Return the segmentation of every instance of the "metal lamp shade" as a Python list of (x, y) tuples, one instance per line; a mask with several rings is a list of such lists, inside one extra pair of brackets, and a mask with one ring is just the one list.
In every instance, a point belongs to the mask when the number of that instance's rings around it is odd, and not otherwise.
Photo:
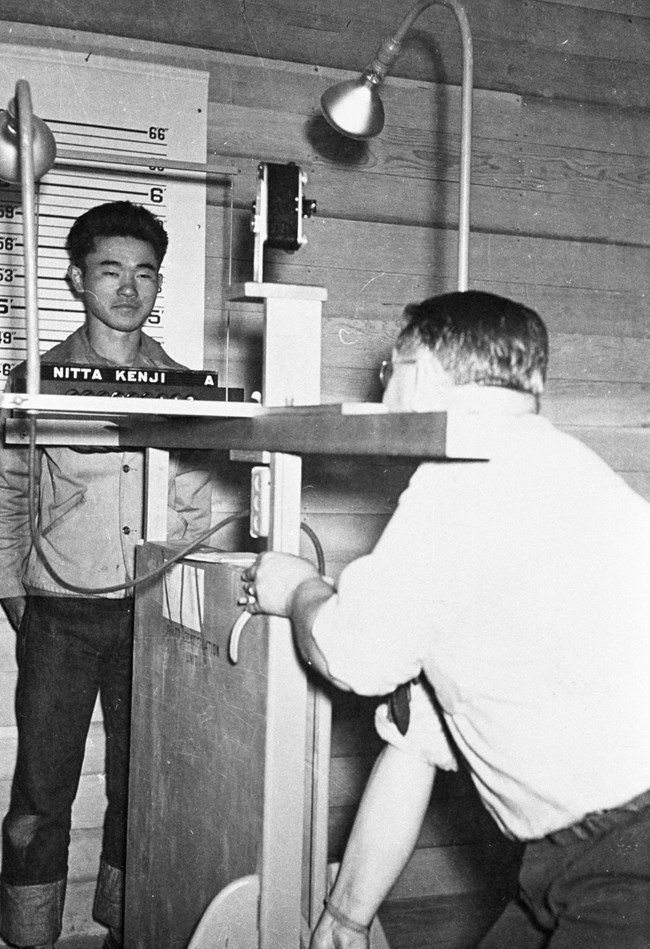
[(377, 82), (364, 73), (356, 79), (344, 81), (327, 89), (321, 99), (321, 110), (328, 123), (339, 132), (353, 139), (362, 140), (374, 137), (382, 131), (384, 124), (384, 108), (377, 87)]

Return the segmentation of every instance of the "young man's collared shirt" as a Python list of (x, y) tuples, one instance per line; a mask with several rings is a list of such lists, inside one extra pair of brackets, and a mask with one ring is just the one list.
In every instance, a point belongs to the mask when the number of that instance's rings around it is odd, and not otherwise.
[[(136, 546), (143, 533), (144, 456), (142, 451), (82, 450), (52, 446), (39, 450), (39, 537), (49, 562), (58, 574), (78, 587), (96, 588), (120, 584), (133, 577)], [(32, 548), (27, 501), (27, 450), (21, 447), (6, 446), (0, 449), (0, 597), (22, 596), (25, 592), (68, 595), (72, 593), (54, 580)], [(196, 464), (196, 457), (171, 455), (170, 462), (168, 521), (168, 539), (192, 539), (210, 525), (211, 487), (209, 473)], [(91, 348), (85, 325), (43, 356), (42, 362), (112, 365)], [(135, 367), (183, 369), (152, 339), (144, 334)], [(129, 595), (121, 590), (107, 596)]]
[[(511, 417), (490, 463), (425, 463), (418, 469), (373, 553), (350, 564), (340, 576), (338, 592), (319, 612), (313, 632), (334, 676), (361, 694), (385, 694), (423, 672), (434, 688), (444, 724), (470, 768), (482, 800), (506, 834), (522, 839), (537, 838), (581, 819), (588, 812), (617, 806), (650, 788), (650, 506), (590, 450), (533, 413)], [(453, 767), (450, 748), (432, 704), (417, 691), (409, 732), (404, 740), (379, 717), (386, 738), (438, 766)]]

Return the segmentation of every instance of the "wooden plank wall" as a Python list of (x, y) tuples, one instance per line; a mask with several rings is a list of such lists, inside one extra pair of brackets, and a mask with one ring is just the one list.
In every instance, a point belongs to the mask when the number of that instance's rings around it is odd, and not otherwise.
[[(377, 366), (390, 350), (404, 302), (455, 287), (459, 122), (460, 53), (455, 25), (448, 11), (424, 13), (385, 87), (386, 129), (368, 145), (343, 141), (318, 116), (318, 100), (326, 86), (369, 61), (379, 40), (396, 26), (394, 0), (239, 2), (204, 3), (134, 5), (128, 0), (114, 0), (109, 11), (99, 0), (75, 0), (46, 9), (38, 0), (3, 0), (1, 34), (7, 41), (200, 68), (210, 71), (208, 158), (234, 160), (242, 171), (235, 181), (233, 219), (221, 188), (209, 190), (205, 365), (225, 372), (224, 355), (228, 342), (230, 384), (259, 387), (261, 307), (230, 302), (227, 283), (252, 277), (251, 209), (258, 161), (298, 162), (309, 174), (307, 195), (318, 200), (318, 214), (304, 227), (310, 243), (294, 255), (271, 252), (266, 260), (266, 279), (326, 286), (329, 296), (323, 317), (323, 400), (378, 399)], [(540, 310), (551, 332), (551, 364), (544, 412), (593, 446), (638, 490), (650, 499), (650, 454), (648, 396), (650, 253), (647, 223), (650, 200), (650, 84), (650, 10), (644, 0), (467, 0), (466, 7), (475, 42), (475, 75), (470, 286), (513, 296)], [(306, 463), (304, 517), (323, 540), (331, 574), (373, 544), (408, 477), (411, 467), (396, 462), (317, 458)], [(509, 862), (462, 777), (440, 780), (416, 856), (394, 895), (461, 892), (486, 885), (486, 867)], [(332, 857), (338, 854), (376, 748), (366, 702), (346, 698), (335, 703), (331, 801)], [(95, 724), (75, 819), (67, 932), (89, 928), (88, 907), (101, 811), (101, 736)], [(0, 658), (0, 805), (6, 800), (14, 737), (12, 721), (12, 639), (4, 630)], [(220, 474), (217, 514), (246, 507), (246, 475), (214, 459)]]

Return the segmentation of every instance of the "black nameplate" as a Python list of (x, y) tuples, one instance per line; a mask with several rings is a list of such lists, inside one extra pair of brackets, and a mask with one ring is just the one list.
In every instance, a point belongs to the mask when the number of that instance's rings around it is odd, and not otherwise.
[[(42, 362), (40, 368), (41, 392), (47, 394), (144, 398), (161, 398), (220, 401), (244, 401), (244, 390), (240, 388), (227, 388), (219, 386), (219, 372), (191, 370), (179, 370), (109, 366), (92, 366), (76, 364), (61, 364)], [(26, 378), (22, 373), (16, 377), (16, 391), (26, 391)]]

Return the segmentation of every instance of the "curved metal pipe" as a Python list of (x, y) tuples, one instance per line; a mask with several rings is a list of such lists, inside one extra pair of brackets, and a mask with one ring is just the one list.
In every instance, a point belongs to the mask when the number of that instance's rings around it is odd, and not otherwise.
[(28, 395), (38, 395), (40, 390), (40, 369), (37, 270), (37, 248), (35, 186), (33, 144), (33, 114), (30, 87), (26, 80), (20, 78), (16, 85), (16, 102), (18, 114), (20, 149), (21, 193), (23, 216), (23, 249), (25, 278), (26, 335), (27, 357), (26, 390)]
[(458, 239), (458, 289), (462, 291), (468, 290), (469, 270), (470, 187), (471, 171), (472, 100), (473, 80), (473, 44), (468, 20), (463, 6), (456, 0), (421, 0), (411, 8), (403, 19), (391, 41), (399, 46), (417, 18), (428, 8), (436, 4), (450, 8), (455, 15), (461, 35), (463, 63), (461, 89), (461, 125), (459, 218)]
[[(468, 289), (469, 265), (470, 193), (473, 73), (473, 46), (470, 28), (463, 6), (456, 0), (419, 0), (403, 18), (394, 34), (384, 40), (378, 49), (372, 62), (366, 67), (359, 80), (343, 82), (326, 91), (321, 100), (324, 114), (334, 127), (354, 138), (369, 138), (379, 133), (383, 125), (383, 107), (376, 91), (401, 51), (402, 42), (415, 21), (428, 7), (438, 4), (450, 8), (455, 16), (460, 30), (462, 45), (461, 128), (459, 183), (458, 270), (458, 289), (463, 291)], [(374, 112), (362, 122), (356, 132), (348, 131), (329, 115), (330, 110), (349, 99), (350, 92), (358, 95), (362, 91), (360, 108), (373, 108)]]

